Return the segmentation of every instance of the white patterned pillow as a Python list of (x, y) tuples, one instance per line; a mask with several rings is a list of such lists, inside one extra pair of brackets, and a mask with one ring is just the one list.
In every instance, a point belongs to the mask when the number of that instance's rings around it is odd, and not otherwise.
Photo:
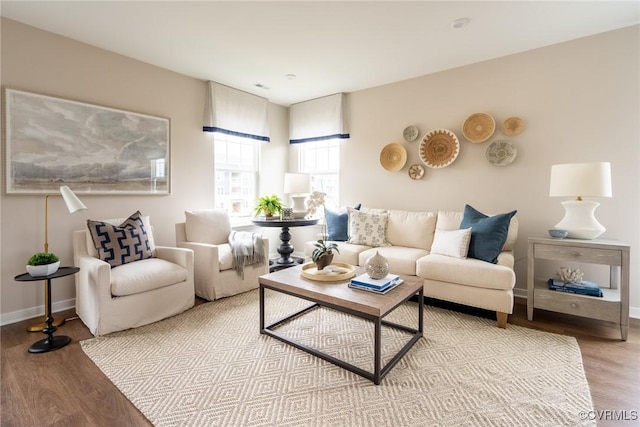
[(450, 230), (436, 229), (434, 239), (430, 253), (433, 254), (438, 254), (463, 259), (467, 258), (471, 237), (471, 228), (466, 229)]
[(381, 213), (377, 214), (362, 212), (349, 207), (348, 209), (349, 219), (349, 236), (348, 243), (354, 244), (365, 245), (375, 247), (390, 246), (386, 239), (386, 230), (389, 213)]

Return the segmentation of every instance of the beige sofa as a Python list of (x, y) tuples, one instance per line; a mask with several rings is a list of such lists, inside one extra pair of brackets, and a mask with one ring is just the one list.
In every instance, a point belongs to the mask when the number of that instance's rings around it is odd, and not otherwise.
[[(460, 226), (463, 219), (463, 212), (448, 211), (430, 212), (416, 212), (362, 208), (363, 213), (376, 214), (386, 214), (385, 245), (375, 247), (370, 245), (345, 242), (337, 242), (340, 253), (335, 255), (334, 261), (363, 266), (368, 258), (378, 252), (389, 261), (390, 271), (394, 273), (420, 277), (424, 282), (424, 296), (493, 311), (495, 311), (499, 327), (505, 328), (508, 317), (513, 311), (513, 289), (515, 285), (514, 258), (513, 249), (517, 238), (518, 222), (515, 215), (510, 218), (506, 240), (494, 263), (467, 257), (460, 258), (442, 254), (442, 238), (438, 237), (439, 241), (438, 246), (440, 253), (432, 253), (432, 247), (437, 231), (439, 236), (444, 236), (448, 230), (452, 234), (460, 234)], [(305, 254), (310, 256), (314, 247), (314, 241), (305, 243)], [(353, 220), (350, 212), (349, 225), (351, 231)], [(371, 229), (366, 229), (366, 233), (371, 233)], [(349, 239), (353, 238), (350, 230)]]

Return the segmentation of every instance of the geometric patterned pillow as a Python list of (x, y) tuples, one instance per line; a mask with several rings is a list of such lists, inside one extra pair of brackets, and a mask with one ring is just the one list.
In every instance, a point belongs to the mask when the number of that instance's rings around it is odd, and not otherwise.
[(131, 262), (153, 257), (150, 246), (147, 234), (143, 223), (141, 213), (138, 211), (128, 218), (121, 224), (117, 226), (101, 221), (88, 220), (87, 225), (91, 235), (95, 248), (97, 249), (99, 258), (114, 267)]

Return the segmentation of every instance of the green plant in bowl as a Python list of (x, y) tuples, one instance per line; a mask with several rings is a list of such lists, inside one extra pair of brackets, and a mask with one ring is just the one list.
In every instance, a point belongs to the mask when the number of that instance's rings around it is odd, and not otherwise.
[(268, 196), (263, 196), (259, 198), (256, 205), (255, 210), (256, 215), (262, 213), (266, 217), (271, 217), (277, 213), (281, 212), (283, 207), (281, 199), (275, 194)]
[(49, 252), (39, 252), (32, 255), (29, 259), (26, 267), (27, 271), (31, 276), (36, 277), (48, 276), (54, 273), (58, 270), (60, 263), (58, 256)]

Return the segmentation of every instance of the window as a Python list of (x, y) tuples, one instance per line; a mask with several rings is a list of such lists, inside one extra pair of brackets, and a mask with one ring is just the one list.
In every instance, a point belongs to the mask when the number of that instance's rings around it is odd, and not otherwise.
[(260, 143), (253, 139), (215, 133), (214, 138), (215, 173), (215, 207), (226, 210), (232, 218), (252, 216), (256, 198)]
[(328, 207), (337, 208), (339, 201), (339, 182), (340, 150), (339, 139), (332, 139), (330, 140), (323, 140), (304, 143), (299, 144), (299, 171), (302, 173), (309, 173), (311, 176), (311, 185), (312, 191), (320, 191), (326, 193), (325, 204)]

